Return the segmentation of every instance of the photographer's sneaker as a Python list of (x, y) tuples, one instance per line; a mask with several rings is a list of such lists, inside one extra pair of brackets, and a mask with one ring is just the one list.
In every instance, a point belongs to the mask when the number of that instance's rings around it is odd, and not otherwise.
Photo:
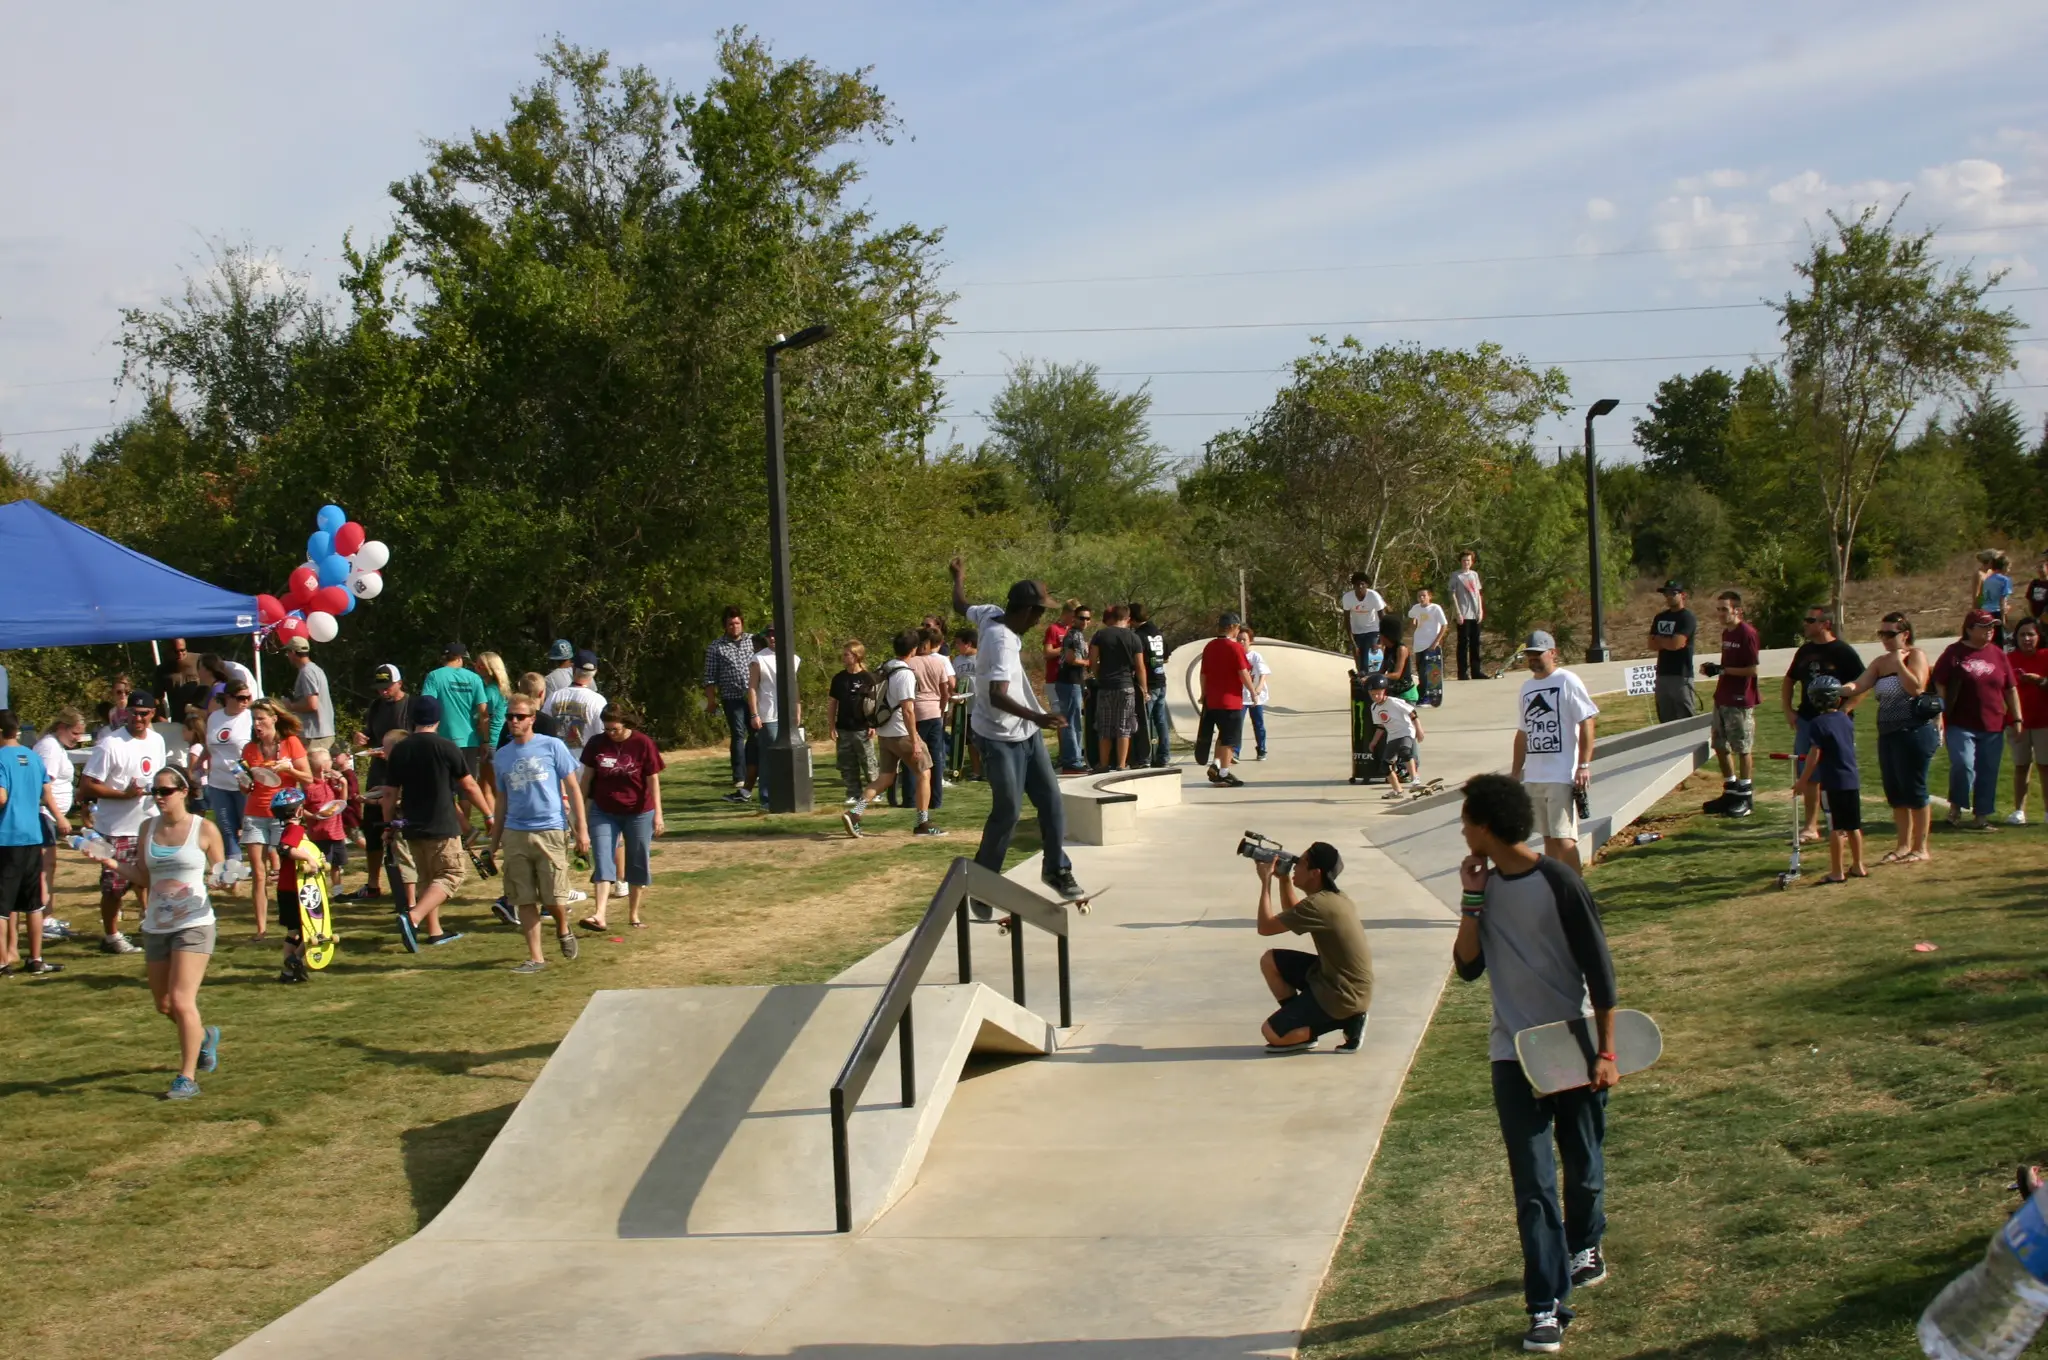
[(1596, 1246), (1573, 1254), (1570, 1263), (1571, 1282), (1574, 1288), (1587, 1288), (1598, 1284), (1607, 1279), (1608, 1273), (1603, 1254), (1600, 1247)]
[(1531, 1313), (1529, 1327), (1522, 1340), (1522, 1347), (1525, 1351), (1541, 1353), (1555, 1353), (1560, 1351), (1563, 1333), (1569, 1319), (1561, 1318), (1553, 1308)]
[(1310, 1052), (1317, 1047), (1317, 1040), (1312, 1038), (1303, 1042), (1292, 1044), (1278, 1044), (1270, 1043), (1265, 1046), (1265, 1052), (1270, 1055), (1292, 1055)]
[(1355, 1053), (1361, 1049), (1368, 1016), (1360, 1014), (1345, 1021), (1342, 1027), (1343, 1040), (1334, 1051), (1341, 1053)]

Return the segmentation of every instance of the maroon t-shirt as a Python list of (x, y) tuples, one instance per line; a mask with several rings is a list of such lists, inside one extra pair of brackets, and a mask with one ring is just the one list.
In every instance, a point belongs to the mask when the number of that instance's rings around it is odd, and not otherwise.
[(616, 815), (631, 816), (656, 810), (649, 780), (666, 767), (656, 745), (645, 733), (633, 729), (623, 741), (616, 741), (602, 731), (586, 743), (580, 761), (593, 771), (590, 789), (591, 802), (600, 810)]
[(1243, 705), (1243, 672), (1250, 670), (1248, 655), (1243, 646), (1233, 638), (1216, 637), (1211, 639), (1202, 653), (1201, 666), (1206, 708), (1221, 710), (1241, 709)]
[[(1746, 622), (1739, 622), (1722, 632), (1720, 664), (1724, 667), (1757, 667), (1760, 657), (1760, 638), (1756, 629)], [(1759, 688), (1755, 675), (1733, 676), (1723, 673), (1717, 680), (1713, 700), (1715, 707), (1753, 708), (1759, 705)]]
[(2003, 731), (2009, 720), (2005, 702), (2005, 691), (2016, 683), (2006, 654), (1995, 644), (1973, 649), (1959, 639), (1944, 651), (1932, 670), (1933, 687), (1947, 699), (1947, 722), (1965, 730), (1993, 733)]

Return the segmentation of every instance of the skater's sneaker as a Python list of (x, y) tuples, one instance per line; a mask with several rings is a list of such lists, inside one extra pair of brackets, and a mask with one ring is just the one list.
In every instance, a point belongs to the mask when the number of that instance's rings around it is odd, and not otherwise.
[(558, 944), (562, 957), (566, 960), (573, 960), (577, 958), (579, 953), (579, 943), (577, 937), (572, 933), (558, 934)]
[(1213, 762), (1207, 766), (1206, 775), (1212, 784), (1221, 785), (1225, 783), (1225, 777), (1218, 766)]
[(849, 836), (853, 838), (860, 838), (863, 834), (861, 827), (862, 818), (860, 814), (849, 809), (841, 813), (841, 821)]
[(103, 937), (99, 945), (100, 952), (108, 954), (131, 954), (137, 952), (137, 946), (127, 939), (124, 934), (117, 932)]
[(517, 910), (506, 896), (501, 896), (492, 903), (492, 913), (503, 923), (516, 929), (520, 924)]
[(1541, 1353), (1555, 1353), (1560, 1351), (1563, 1333), (1568, 1321), (1560, 1316), (1554, 1309), (1542, 1309), (1530, 1315), (1530, 1325), (1522, 1340), (1522, 1347), (1525, 1351)]
[(430, 946), (440, 946), (450, 944), (463, 938), (462, 932), (445, 931), (439, 934), (429, 936), (424, 939), (423, 943)]
[(528, 975), (542, 973), (547, 966), (544, 960), (529, 959), (513, 967), (510, 971), (516, 974)]
[(1087, 893), (1070, 870), (1062, 870), (1055, 873), (1042, 876), (1042, 882), (1066, 901), (1078, 901), (1088, 897)]
[(1244, 786), (1244, 781), (1229, 770), (1225, 770), (1220, 773), (1219, 782), (1226, 786), (1235, 788)]
[(202, 1044), (199, 1051), (196, 1067), (199, 1072), (210, 1073), (216, 1070), (218, 1065), (218, 1055), (221, 1033), (219, 1026), (208, 1025), (204, 1027)]
[(1342, 1028), (1343, 1039), (1335, 1051), (1341, 1053), (1355, 1053), (1361, 1049), (1368, 1016), (1360, 1014), (1345, 1021)]
[(56, 964), (40, 958), (34, 958), (23, 965), (22, 970), (27, 975), (46, 975), (58, 973), (63, 971), (62, 965)]
[(1736, 801), (1736, 795), (1731, 791), (1725, 791), (1719, 796), (1702, 804), (1702, 812), (1708, 815), (1728, 815), (1732, 804)]
[(2023, 826), (2028, 823), (2024, 809), (2016, 809), (2004, 819), (2005, 824), (2011, 826)]
[(1731, 818), (1741, 818), (1751, 816), (1754, 810), (1752, 798), (1747, 797), (1740, 797), (1723, 810), (1722, 815)]
[(913, 831), (913, 835), (923, 837), (943, 837), (949, 835), (948, 831), (930, 822), (917, 824)]
[(1571, 1282), (1574, 1288), (1588, 1288), (1607, 1280), (1608, 1273), (1603, 1254), (1599, 1247), (1595, 1246), (1573, 1254), (1570, 1263)]
[(175, 1076), (169, 1088), (159, 1099), (169, 1101), (182, 1101), (197, 1097), (200, 1093), (200, 1086), (193, 1080), (182, 1075)]
[(407, 951), (416, 955), (419, 951), (419, 940), (415, 925), (407, 911), (399, 910), (394, 915), (402, 943)]
[(277, 981), (282, 984), (300, 984), (309, 980), (308, 976), (295, 966), (296, 960), (287, 960), (281, 968)]

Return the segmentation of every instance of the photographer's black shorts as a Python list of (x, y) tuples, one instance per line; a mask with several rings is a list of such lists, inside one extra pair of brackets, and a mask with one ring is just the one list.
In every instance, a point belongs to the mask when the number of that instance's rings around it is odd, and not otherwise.
[(1314, 1037), (1341, 1029), (1346, 1021), (1331, 1016), (1321, 1007), (1307, 987), (1308, 974), (1318, 961), (1318, 956), (1310, 952), (1274, 948), (1275, 966), (1283, 981), (1297, 990), (1297, 995), (1281, 1003), (1267, 1022), (1277, 1036), (1306, 1026)]

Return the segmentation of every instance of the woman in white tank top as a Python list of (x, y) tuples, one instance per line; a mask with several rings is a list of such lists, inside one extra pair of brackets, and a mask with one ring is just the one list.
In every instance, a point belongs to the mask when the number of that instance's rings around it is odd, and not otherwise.
[(200, 1094), (195, 1073), (216, 1069), (220, 1030), (202, 1023), (196, 1000), (215, 941), (216, 925), (208, 888), (217, 882), (224, 865), (224, 845), (218, 828), (193, 814), (189, 806), (190, 780), (182, 770), (168, 766), (153, 774), (149, 793), (157, 812), (140, 830), (134, 864), (116, 863), (116, 871), (146, 888), (147, 901), (141, 927), (150, 988), (157, 1007), (178, 1028), (181, 1067), (164, 1099), (183, 1100)]

